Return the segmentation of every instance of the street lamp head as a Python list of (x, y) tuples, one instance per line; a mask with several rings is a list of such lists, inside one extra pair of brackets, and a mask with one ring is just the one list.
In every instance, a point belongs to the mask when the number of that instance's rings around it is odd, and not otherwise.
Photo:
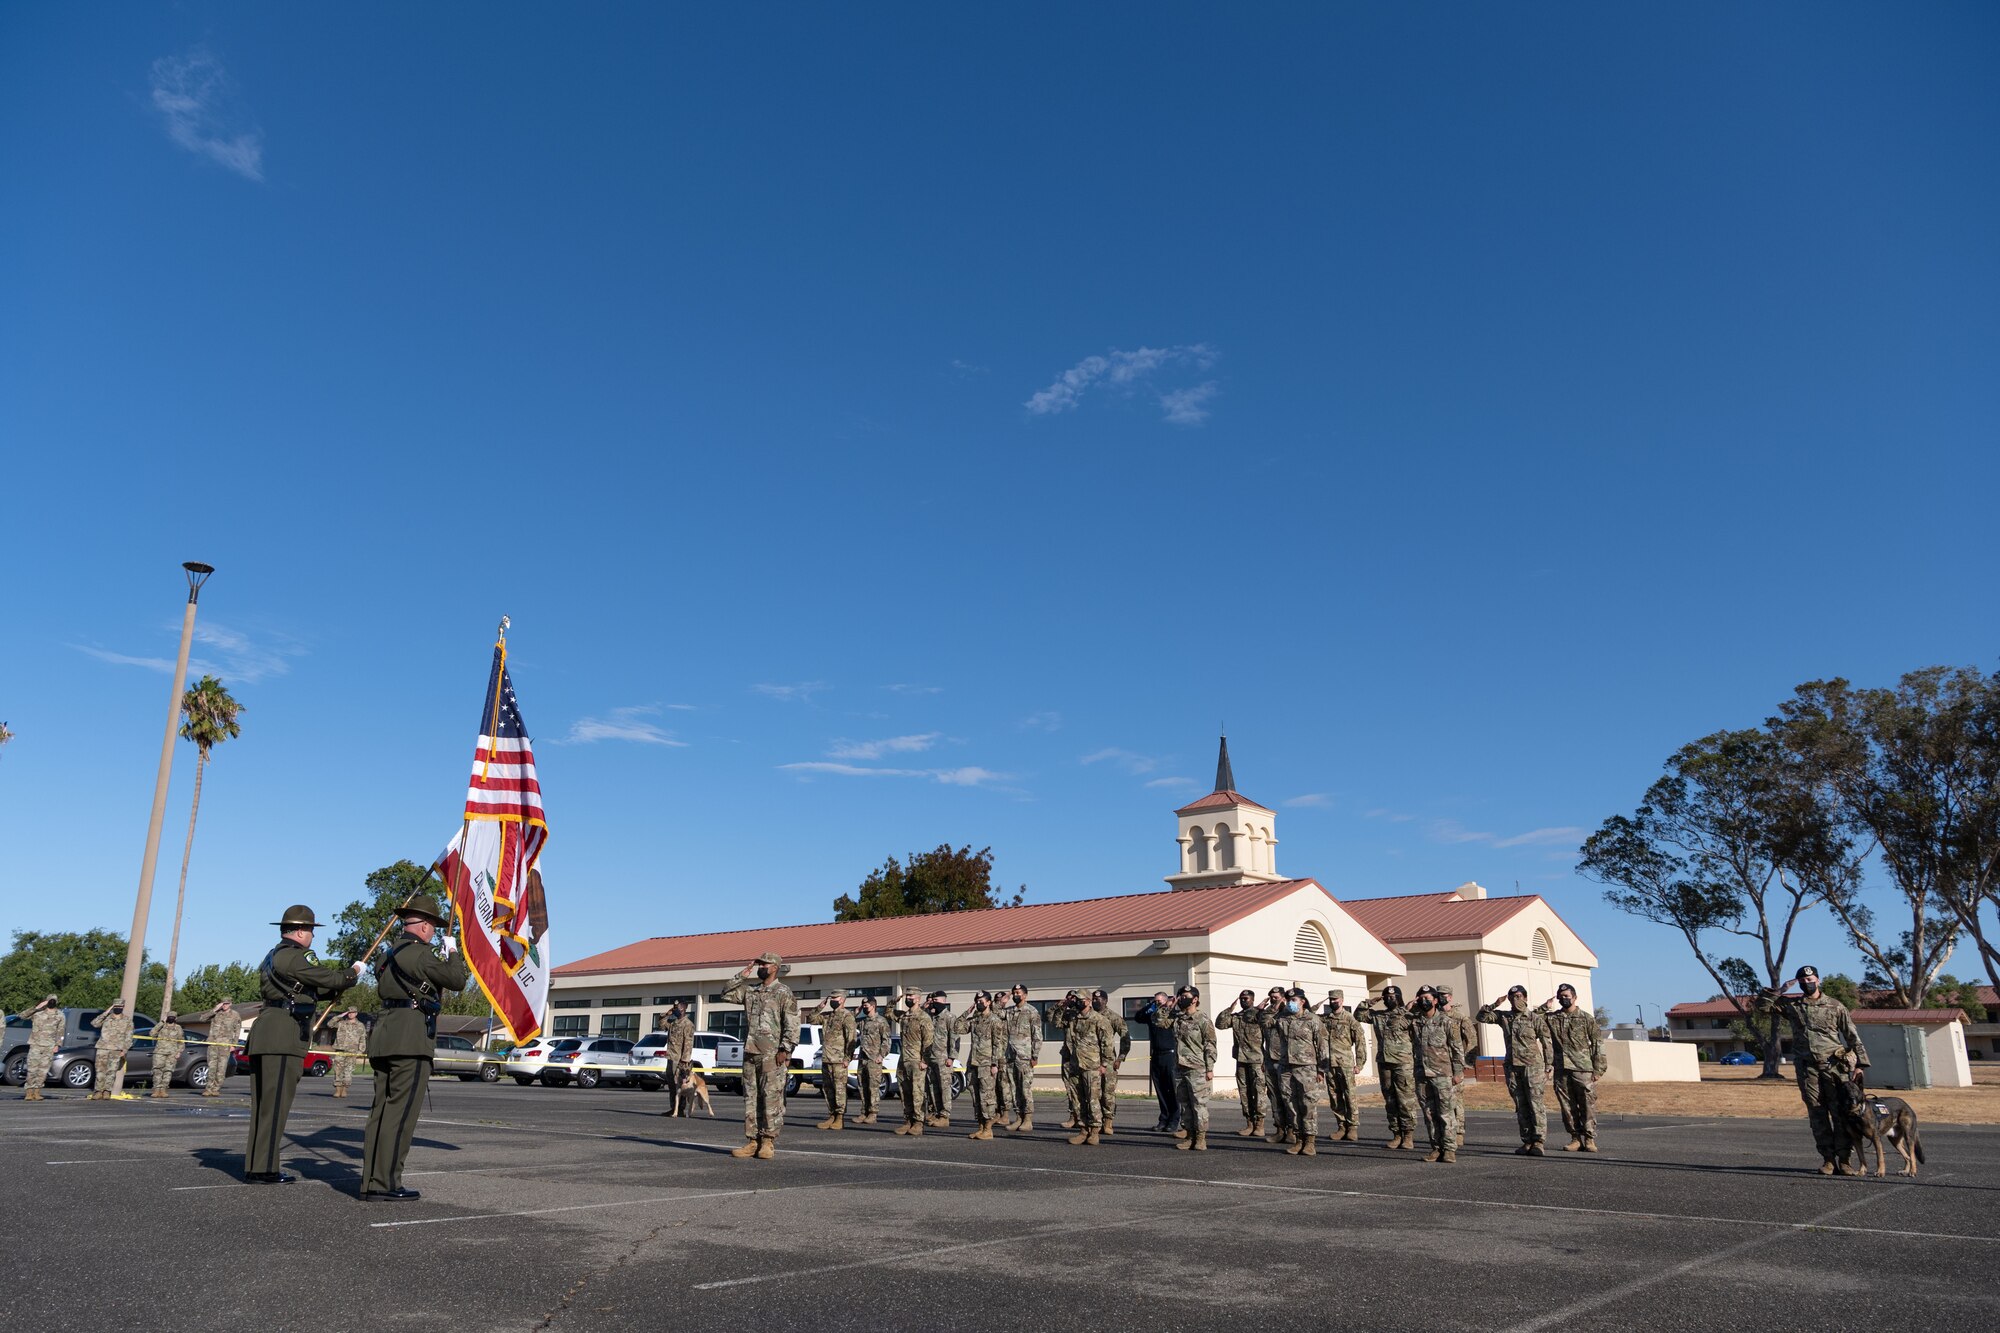
[(189, 585), (189, 602), (197, 602), (199, 590), (214, 571), (214, 566), (199, 562), (189, 561), (183, 563), (183, 569), (186, 571)]

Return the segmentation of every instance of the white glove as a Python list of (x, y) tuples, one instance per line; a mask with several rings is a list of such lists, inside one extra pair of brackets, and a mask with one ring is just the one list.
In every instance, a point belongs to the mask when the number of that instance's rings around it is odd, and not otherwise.
[(366, 969), (367, 965), (364, 960), (355, 960), (352, 965), (353, 970), (358, 978)]
[(448, 935), (443, 938), (441, 946), (441, 956), (448, 961), (457, 951), (457, 944), (453, 937)]

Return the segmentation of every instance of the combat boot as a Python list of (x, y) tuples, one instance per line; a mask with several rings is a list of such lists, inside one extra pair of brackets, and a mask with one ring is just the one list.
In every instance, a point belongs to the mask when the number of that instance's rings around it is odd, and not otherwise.
[(921, 1119), (910, 1124), (908, 1132), (912, 1137), (921, 1137), (925, 1129), (925, 1124)]
[(1019, 1120), (1015, 1127), (1018, 1131), (1023, 1133), (1030, 1132), (1033, 1127), (1031, 1115), (1025, 1113)]
[(23, 1100), (28, 1101), (39, 1101), (45, 1099), (40, 1089), (30, 1089), (23, 1095)]
[(1300, 1156), (1316, 1156), (1316, 1135), (1302, 1137), (1298, 1152)]
[(1074, 1146), (1084, 1146), (1090, 1139), (1093, 1133), (1086, 1128), (1080, 1128), (1077, 1133), (1070, 1136), (1067, 1141)]
[(744, 1159), (752, 1158), (758, 1155), (759, 1147), (759, 1140), (750, 1140), (731, 1150), (730, 1155), (735, 1158)]
[(965, 1136), (971, 1140), (980, 1140), (987, 1137), (985, 1133), (986, 1126), (986, 1122), (982, 1121), (970, 1132)]
[(1204, 1152), (1208, 1150), (1206, 1130), (1197, 1130), (1194, 1134), (1192, 1141), (1192, 1150)]
[(1074, 1113), (1071, 1113), (1064, 1121), (1060, 1122), (1060, 1128), (1067, 1129), (1080, 1128), (1079, 1124)]
[(1576, 1152), (1581, 1150), (1582, 1146), (1582, 1141), (1579, 1137), (1573, 1136), (1568, 1143), (1564, 1146), (1563, 1151), (1570, 1152)]
[(1540, 1140), (1536, 1140), (1528, 1145), (1526, 1150), (1528, 1155), (1539, 1157), (1545, 1156), (1544, 1143)]
[(1597, 1153), (1599, 1150), (1596, 1140), (1594, 1136), (1586, 1138), (1582, 1141), (1581, 1151), (1588, 1153)]
[(1358, 1125), (1350, 1123), (1344, 1127), (1339, 1137), (1341, 1141), (1358, 1142)]
[(1284, 1150), (1288, 1155), (1297, 1155), (1301, 1150), (1301, 1145), (1287, 1140)]
[(894, 1132), (898, 1136), (913, 1134), (913, 1122), (906, 1121), (902, 1124), (898, 1125)]
[(840, 1115), (836, 1115), (831, 1120), (827, 1128), (834, 1132), (842, 1131), (844, 1127), (844, 1117)]
[(1184, 1128), (1173, 1130), (1173, 1137), (1178, 1140), (1185, 1140), (1191, 1137), (1189, 1129)]
[(1818, 1174), (1825, 1175), (1832, 1175), (1835, 1171), (1834, 1162), (1829, 1158), (1823, 1160), (1818, 1170)]
[(1436, 1163), (1440, 1161), (1443, 1155), (1440, 1150), (1434, 1148), (1422, 1159), (1427, 1163)]
[(835, 1122), (833, 1117), (830, 1115), (816, 1123), (814, 1128), (820, 1130), (828, 1130), (834, 1128)]
[(1866, 1175), (1865, 1171), (1857, 1170), (1844, 1159), (1835, 1163), (1835, 1174), (1843, 1176), (1855, 1176)]
[(1195, 1136), (1187, 1136), (1179, 1139), (1174, 1145), (1175, 1149), (1184, 1151), (1191, 1150), (1195, 1144)]
[(775, 1155), (775, 1139), (768, 1137), (760, 1137), (754, 1149), (754, 1156), (761, 1160), (771, 1160)]
[(1100, 1130), (1096, 1128), (1092, 1128), (1087, 1131), (1086, 1141), (1085, 1139), (1086, 1146), (1100, 1146)]
[(168, 1091), (164, 1088), (155, 1089), (148, 1095), (152, 1098), (164, 1099), (168, 1097)]
[(1447, 1149), (1442, 1154), (1441, 1161), (1446, 1164), (1455, 1164), (1457, 1161), (1456, 1151), (1452, 1149)]
[(1241, 1128), (1234, 1133), (1239, 1137), (1262, 1137), (1262, 1120), (1251, 1119)]
[(1405, 1150), (1414, 1150), (1415, 1146), (1412, 1133), (1406, 1131), (1401, 1133), (1399, 1144), (1400, 1149)]

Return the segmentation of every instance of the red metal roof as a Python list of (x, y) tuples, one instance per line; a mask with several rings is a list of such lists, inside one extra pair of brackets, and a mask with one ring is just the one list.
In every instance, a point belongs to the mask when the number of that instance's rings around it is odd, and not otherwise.
[(1231, 808), (1241, 806), (1252, 808), (1268, 813), (1274, 812), (1231, 788), (1213, 792), (1177, 810), (1176, 814), (1184, 814), (1209, 809)]
[(1969, 1021), (1963, 1009), (1953, 1007), (1934, 1009), (1856, 1009), (1851, 1015), (1856, 1024), (1919, 1024), (1953, 1022), (1965, 1023)]
[(1464, 900), (1449, 892), (1344, 901), (1341, 905), (1372, 933), (1388, 943), (1484, 937), (1534, 902), (1538, 894)]
[(1166, 891), (1056, 903), (844, 922), (789, 926), (648, 939), (556, 967), (556, 977), (613, 972), (690, 968), (742, 963), (769, 949), (792, 961), (945, 952), (1006, 947), (1168, 937), (1213, 932), (1305, 886), (1326, 891), (1310, 878), (1194, 890)]
[[(1671, 1007), (1666, 1011), (1669, 1018), (1733, 1017), (1740, 1016), (1738, 1010), (1727, 1000), (1712, 1000), (1700, 1002), (1684, 1002)], [(1751, 1007), (1754, 997), (1743, 997), (1743, 1005), (1746, 1010)]]

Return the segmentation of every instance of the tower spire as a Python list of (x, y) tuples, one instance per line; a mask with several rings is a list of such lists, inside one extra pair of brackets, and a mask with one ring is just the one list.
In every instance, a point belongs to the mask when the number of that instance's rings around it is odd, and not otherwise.
[(1221, 736), (1214, 791), (1219, 792), (1235, 790), (1235, 783), (1225, 733)]

